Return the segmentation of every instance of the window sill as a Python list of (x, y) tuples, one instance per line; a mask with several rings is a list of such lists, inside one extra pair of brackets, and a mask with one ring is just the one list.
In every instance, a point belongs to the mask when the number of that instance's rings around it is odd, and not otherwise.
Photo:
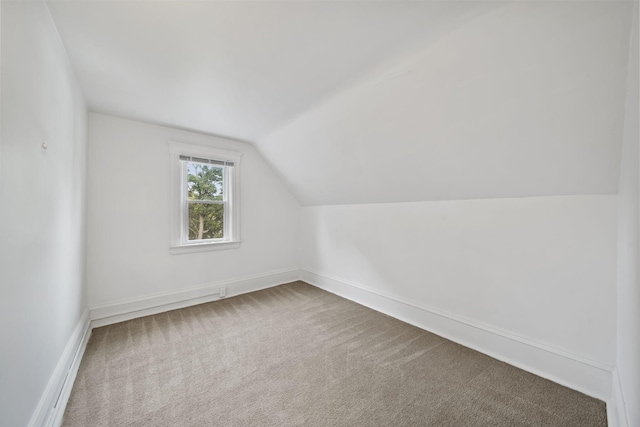
[(241, 243), (240, 241), (226, 241), (224, 242), (214, 242), (202, 243), (188, 244), (176, 246), (172, 246), (169, 248), (170, 254), (175, 255), (210, 251), (231, 249), (235, 249), (240, 247)]

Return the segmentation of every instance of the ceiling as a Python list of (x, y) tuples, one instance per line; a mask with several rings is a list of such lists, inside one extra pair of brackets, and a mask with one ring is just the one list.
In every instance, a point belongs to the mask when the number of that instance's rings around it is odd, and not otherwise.
[(66, 48), (91, 111), (103, 113), (250, 141), (255, 141), (352, 81), (373, 67), (418, 45), (422, 45), (479, 14), (500, 6), (501, 2), (339, 2), (147, 1), (65, 1), (48, 1), (50, 10)]
[(248, 141), (257, 147), (303, 205), (360, 203), (617, 193), (623, 124), (632, 2), (399, 2), (263, 2), (48, 1), (49, 6), (91, 111)]

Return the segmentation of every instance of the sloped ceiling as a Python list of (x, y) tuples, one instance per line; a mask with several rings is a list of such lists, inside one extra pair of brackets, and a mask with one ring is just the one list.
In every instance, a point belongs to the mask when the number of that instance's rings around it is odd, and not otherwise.
[(278, 169), (303, 204), (328, 204), (617, 193), (623, 124), (629, 36), (631, 16), (629, 3), (565, 2), (517, 2), (476, 19), (399, 61), (392, 61), (344, 91), (327, 100), (260, 142), (260, 148)]
[(191, 129), (253, 142), (267, 134), (331, 93), (347, 85), (371, 68), (416, 46), (420, 46), (482, 13), (499, 7), (501, 3), (292, 2), (198, 1), (65, 1), (47, 2), (92, 111)]
[(630, 25), (631, 2), (233, 2), (95, 2), (53, 1), (48, 4), (92, 111), (246, 140), (256, 145), (304, 205), (607, 193), (617, 192)]

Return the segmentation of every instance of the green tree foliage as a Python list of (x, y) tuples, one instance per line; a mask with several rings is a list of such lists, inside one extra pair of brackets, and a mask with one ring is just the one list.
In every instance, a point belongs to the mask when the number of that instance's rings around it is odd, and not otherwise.
[(214, 167), (196, 163), (188, 163), (188, 190), (189, 240), (195, 240), (219, 238), (224, 238), (224, 204), (203, 203), (203, 201), (223, 201), (223, 169), (218, 167)]

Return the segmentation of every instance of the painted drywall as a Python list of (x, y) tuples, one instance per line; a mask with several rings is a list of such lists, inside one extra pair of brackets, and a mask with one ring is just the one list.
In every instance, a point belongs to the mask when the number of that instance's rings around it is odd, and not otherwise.
[(619, 260), (618, 283), (618, 305), (617, 310), (618, 320), (617, 365), (619, 380), (622, 391), (622, 402), (617, 402), (623, 413), (619, 415), (623, 426), (640, 426), (640, 273), (638, 269), (640, 261), (639, 241), (640, 237), (640, 219), (639, 126), (638, 63), (639, 59), (638, 32), (638, 6), (636, 2), (634, 14), (634, 23), (629, 54), (629, 69), (627, 85), (627, 97), (619, 194)]
[(275, 168), (303, 205), (318, 205), (584, 194), (613, 194), (617, 192), (622, 134), (631, 2), (516, 2), (480, 16), (405, 57), (387, 63), (266, 138), (258, 140), (256, 145)]
[(325, 2), (164, 1), (84, 1), (48, 0), (53, 15), (77, 73), (91, 111), (246, 140), (254, 140), (272, 131), (321, 99), (350, 83), (371, 68), (421, 43), (425, 43), (462, 24), (475, 15), (500, 7), (505, 2), (491, 1), (456, 2)]
[[(92, 113), (89, 119), (88, 175), (88, 249), (87, 255), (88, 295), (90, 307), (227, 280), (238, 279), (297, 267), (296, 236), (299, 220), (299, 204), (250, 144)], [(241, 236), (241, 248), (188, 254), (173, 255), (169, 254), (170, 236), (170, 162), (168, 140), (243, 152), (240, 175)]]
[(358, 285), (477, 323), (608, 366), (615, 365), (617, 208), (615, 195), (565, 196), (531, 198), (303, 207), (301, 225), (301, 268), (331, 278)]
[[(1, 97), (0, 191), (0, 425), (8, 427), (25, 427), (30, 420), (86, 306), (84, 275), (85, 257), (85, 201), (86, 105), (45, 2), (2, 2), (1, 6)], [(44, 140), (48, 145), (46, 152), (40, 147)]]

